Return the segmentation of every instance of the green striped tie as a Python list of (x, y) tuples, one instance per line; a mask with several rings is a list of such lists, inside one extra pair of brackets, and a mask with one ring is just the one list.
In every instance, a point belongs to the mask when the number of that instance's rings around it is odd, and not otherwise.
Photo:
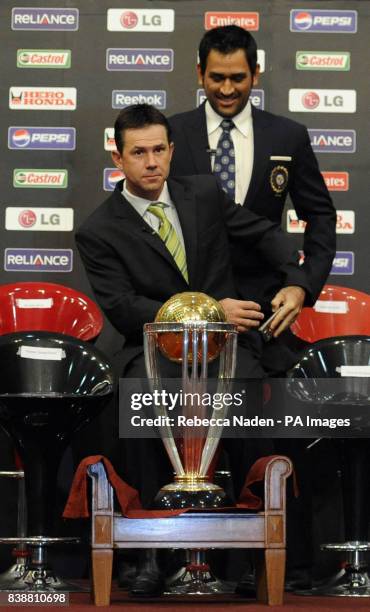
[(188, 283), (188, 275), (185, 251), (179, 238), (174, 228), (167, 217), (164, 210), (165, 204), (159, 202), (151, 204), (150, 206), (146, 209), (160, 220), (160, 225), (158, 230), (158, 234), (171, 254), (180, 271), (187, 283)]

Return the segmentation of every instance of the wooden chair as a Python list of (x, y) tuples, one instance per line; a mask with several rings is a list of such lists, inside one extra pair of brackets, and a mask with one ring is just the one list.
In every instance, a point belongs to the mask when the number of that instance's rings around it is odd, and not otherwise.
[(283, 601), (286, 553), (285, 548), (285, 502), (286, 480), (292, 471), (292, 463), (285, 457), (273, 457), (267, 464), (264, 482), (264, 510), (259, 512), (187, 513), (169, 518), (130, 519), (113, 512), (113, 490), (107, 479), (104, 465), (100, 462), (89, 467), (89, 474), (92, 479), (92, 585), (95, 606), (108, 606), (110, 602), (112, 572), (113, 550), (125, 548), (247, 548), (257, 549), (257, 600), (272, 605), (281, 605)]

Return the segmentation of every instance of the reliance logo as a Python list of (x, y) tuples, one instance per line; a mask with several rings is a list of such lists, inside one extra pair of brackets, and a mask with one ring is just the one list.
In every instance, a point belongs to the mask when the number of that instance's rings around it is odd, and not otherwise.
[(40, 150), (75, 150), (76, 138), (76, 132), (75, 128), (53, 127), (9, 127), (8, 132), (8, 149), (15, 149)]
[(146, 71), (169, 72), (173, 70), (174, 66), (174, 51), (171, 49), (154, 49), (148, 48), (144, 49), (126, 48), (112, 48), (107, 49), (106, 64), (107, 71)]
[(294, 9), (290, 11), (290, 30), (294, 32), (309, 32), (332, 33), (353, 33), (357, 32), (357, 11), (351, 10), (338, 10), (320, 9), (314, 10)]
[(149, 32), (170, 32), (174, 31), (174, 17), (175, 13), (173, 9), (132, 9), (128, 8), (126, 9), (108, 9), (107, 16), (107, 27), (108, 31), (126, 31)]
[(308, 131), (310, 136), (311, 142), (314, 152), (319, 153), (354, 153), (356, 150), (356, 132), (353, 130), (344, 130), (328, 129), (324, 130), (318, 129), (309, 129)]
[(162, 90), (114, 90), (112, 93), (112, 108), (117, 109), (121, 109), (134, 104), (140, 104), (144, 103), (149, 104), (157, 108), (162, 110), (166, 108), (166, 91)]
[(73, 251), (70, 249), (50, 249), (16, 248), (8, 248), (5, 250), (4, 267), (5, 271), (12, 272), (18, 272), (22, 271), (29, 272), (71, 272), (73, 268)]
[(60, 30), (74, 31), (78, 30), (78, 25), (79, 13), (78, 9), (56, 8), (24, 7), (14, 7), (12, 10), (12, 24), (11, 26), (13, 30)]

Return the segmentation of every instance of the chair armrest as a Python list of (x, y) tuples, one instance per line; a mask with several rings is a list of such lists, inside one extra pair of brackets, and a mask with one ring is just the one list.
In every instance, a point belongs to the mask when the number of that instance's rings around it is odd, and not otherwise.
[(88, 467), (88, 474), (92, 481), (92, 514), (109, 514), (113, 515), (113, 489), (108, 480), (105, 468), (102, 462), (100, 461)]
[(283, 456), (271, 458), (266, 467), (264, 485), (264, 506), (265, 512), (272, 511), (281, 511), (285, 512), (286, 498), (286, 479), (292, 474), (293, 468), (291, 460), (286, 457)]

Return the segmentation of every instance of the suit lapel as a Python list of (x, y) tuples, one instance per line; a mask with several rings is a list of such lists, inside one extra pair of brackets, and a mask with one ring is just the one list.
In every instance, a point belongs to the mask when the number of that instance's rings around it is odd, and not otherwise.
[(255, 194), (258, 190), (261, 182), (264, 178), (266, 170), (266, 163), (269, 161), (272, 149), (271, 146), (271, 142), (268, 136), (268, 119), (265, 114), (256, 109), (252, 106), (253, 133), (254, 147), (254, 152), (253, 167), (251, 179), (247, 194), (243, 205), (249, 206), (251, 202), (253, 202)]
[(139, 241), (144, 241), (149, 247), (153, 249), (168, 261), (178, 272), (182, 276), (172, 256), (159, 236), (143, 219), (130, 203), (124, 198), (121, 192), (122, 188), (122, 180), (117, 185), (115, 190), (111, 197), (111, 202), (114, 216), (122, 219), (124, 223), (125, 231), (136, 235)]
[(182, 230), (184, 240), (189, 281), (189, 287), (191, 287), (196, 276), (197, 231), (197, 227), (196, 222), (197, 218), (195, 197), (190, 190), (185, 190), (184, 185), (175, 179), (168, 179), (168, 186), (172, 200), (176, 208)]
[(209, 147), (204, 103), (192, 112), (187, 120), (185, 132), (188, 140), (188, 144), (191, 151), (191, 155), (196, 169), (195, 174), (211, 174), (211, 158), (208, 151)]

